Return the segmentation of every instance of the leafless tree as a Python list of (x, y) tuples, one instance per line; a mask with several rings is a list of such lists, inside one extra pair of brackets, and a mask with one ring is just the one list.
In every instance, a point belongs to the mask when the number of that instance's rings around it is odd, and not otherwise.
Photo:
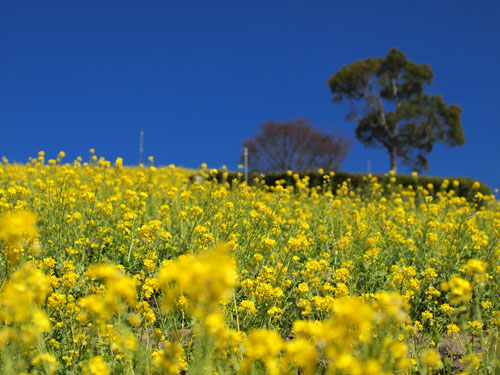
[(253, 139), (248, 139), (243, 142), (243, 146), (248, 148), (249, 154), (249, 167), (250, 171), (267, 172), (275, 172), (291, 170), (306, 170), (322, 168), (327, 171), (338, 170), (342, 161), (346, 158), (352, 142), (341, 134), (326, 134), (321, 132), (307, 119), (298, 118), (294, 121), (284, 122), (269, 121), (262, 124), (260, 128), (260, 133), (256, 133)]

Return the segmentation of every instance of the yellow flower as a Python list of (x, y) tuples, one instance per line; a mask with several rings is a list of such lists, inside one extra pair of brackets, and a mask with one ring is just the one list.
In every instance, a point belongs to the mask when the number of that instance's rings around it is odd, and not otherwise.
[(102, 356), (93, 356), (89, 361), (85, 369), (85, 373), (88, 375), (109, 375), (110, 371), (104, 360)]
[(24, 236), (30, 238), (36, 237), (37, 233), (36, 226), (35, 228), (36, 220), (34, 214), (26, 211), (15, 211), (13, 212), (5, 213), (0, 218), (0, 239), (9, 242), (15, 242)]
[(115, 168), (122, 168), (123, 166), (123, 159), (121, 157), (117, 157), (115, 163)]
[(6, 344), (18, 339), (18, 334), (16, 330), (12, 328), (8, 327), (2, 327), (4, 328), (0, 328), (0, 349), (3, 349)]
[(364, 375), (378, 375), (382, 374), (381, 367), (382, 367), (379, 361), (375, 359), (370, 359), (364, 363), (363, 368), (361, 372)]
[(480, 305), (484, 308), (482, 309), (488, 310), (492, 309), (493, 306), (491, 301), (484, 301), (480, 303), (482, 304)]
[(0, 293), (0, 320), (8, 324), (14, 323), (33, 323), (37, 329), (39, 333), (46, 331), (51, 327), (44, 311), (40, 309), (44, 302), (50, 288), (50, 285), (44, 273), (29, 263), (25, 263), (20, 269), (16, 271), (6, 283)]
[(253, 363), (260, 360), (264, 365), (270, 375), (278, 375), (280, 372), (277, 360), (283, 347), (283, 342), (280, 336), (274, 331), (263, 329), (258, 329), (251, 332), (247, 338), (243, 341), (244, 357), (241, 363), (241, 367), (242, 371), (248, 372), (251, 370)]
[(426, 366), (434, 368), (438, 368), (442, 367), (441, 357), (440, 356), (438, 352), (434, 349), (427, 349), (421, 354), (420, 359), (421, 363)]
[(294, 366), (300, 367), (305, 375), (312, 375), (316, 367), (318, 356), (314, 344), (308, 340), (301, 338), (297, 338), (290, 341), (285, 344), (285, 357), (289, 363), (290, 363)]
[(432, 319), (433, 318), (433, 314), (432, 313), (428, 311), (425, 311), (421, 313), (422, 319), (423, 321)]
[(196, 256), (192, 254), (181, 256), (175, 261), (161, 267), (158, 278), (158, 282), (160, 286), (165, 292), (164, 304), (166, 308), (172, 308), (178, 296), (183, 295), (191, 302), (190, 306), (193, 310), (193, 314), (200, 319), (210, 310), (217, 306), (218, 303), (231, 292), (236, 283), (237, 279), (236, 266), (234, 260), (229, 253), (229, 249), (227, 245), (221, 245), (210, 251), (204, 252)]
[(460, 331), (460, 328), (455, 324), (448, 324), (447, 327), (447, 334), (450, 335), (461, 332)]
[(122, 298), (129, 306), (134, 307), (137, 301), (136, 281), (132, 278), (126, 275), (116, 266), (109, 264), (99, 264), (89, 268), (87, 273), (91, 278), (104, 280), (105, 287), (105, 292), (99, 295), (90, 295), (85, 297), (80, 300), (80, 306), (90, 312), (106, 320), (110, 318), (114, 314), (118, 312), (124, 311), (125, 307), (122, 303)]
[(166, 341), (162, 349), (154, 351), (152, 355), (153, 359), (153, 363), (155, 367), (164, 373), (168, 375), (178, 375), (181, 371), (186, 369), (187, 365), (186, 358), (184, 350), (181, 346), (176, 343)]
[(471, 276), (477, 274), (475, 275), (480, 275), (484, 273), (486, 271), (487, 267), (487, 263), (481, 260), (474, 259), (470, 259), (464, 268), (464, 272), (468, 275)]
[(215, 312), (208, 314), (205, 318), (203, 322), (209, 333), (213, 335), (213, 336), (217, 336), (222, 331), (225, 329), (225, 322), (224, 315), (223, 313), (219, 311), (215, 311)]
[(469, 281), (456, 276), (454, 276), (447, 282), (442, 283), (441, 288), (445, 291), (450, 291), (449, 299), (452, 304), (457, 304), (461, 302), (467, 302), (471, 300), (472, 296), (472, 287)]
[[(356, 339), (362, 342), (366, 342), (370, 340), (370, 333), (373, 327), (374, 312), (371, 306), (354, 297), (347, 297), (336, 300), (334, 307), (335, 315), (326, 324), (326, 326), (337, 330), (336, 334), (340, 334), (347, 340), (352, 339)], [(334, 332), (331, 332), (326, 334), (329, 336)], [(347, 332), (352, 329), (351, 333)]]
[[(37, 237), (36, 222), (35, 216), (31, 212), (25, 211), (16, 211), (5, 213), (0, 217), (0, 240), (4, 241), (5, 245), (4, 252), (6, 252), (9, 264), (16, 264), (23, 252), (23, 247), (26, 241), (23, 241), (23, 239), (28, 241), (33, 240)], [(32, 247), (32, 251), (36, 251), (36, 247)]]
[(156, 317), (154, 312), (151, 308), (148, 302), (144, 301), (140, 301), (136, 306), (137, 309), (144, 318), (145, 319), (147, 323), (151, 324), (155, 322), (156, 321)]
[(483, 328), (484, 324), (480, 322), (473, 320), (475, 321), (468, 321), (467, 325), (467, 329), (469, 329), (471, 330), (473, 335), (477, 336)]
[(46, 370), (51, 374), (55, 372), (59, 366), (59, 364), (53, 355), (48, 353), (42, 353), (44, 354), (39, 354), (35, 357), (33, 358), (32, 363), (34, 366), (41, 367), (41, 368)]
[(444, 304), (440, 306), (440, 310), (444, 312), (445, 313), (450, 314), (454, 312), (456, 310), (448, 304)]
[(254, 315), (257, 313), (257, 309), (256, 309), (253, 301), (247, 300), (243, 300), (242, 302), (241, 300), (238, 310), (242, 312), (246, 312), (252, 315)]
[(391, 293), (384, 291), (376, 293), (375, 299), (380, 309), (379, 319), (384, 320), (394, 320), (397, 322), (401, 323), (405, 322), (408, 316), (407, 311), (409, 306), (406, 300), (401, 296), (397, 293)]
[(301, 296), (307, 295), (309, 292), (309, 288), (307, 284), (308, 283), (300, 283), (297, 288)]
[(267, 315), (273, 319), (273, 321), (279, 320), (283, 311), (282, 309), (276, 306), (273, 307), (267, 311)]
[(467, 366), (467, 370), (472, 371), (479, 369), (480, 363), (481, 365), (481, 360), (478, 355), (479, 354), (473, 353), (472, 353), (460, 359), (459, 362)]

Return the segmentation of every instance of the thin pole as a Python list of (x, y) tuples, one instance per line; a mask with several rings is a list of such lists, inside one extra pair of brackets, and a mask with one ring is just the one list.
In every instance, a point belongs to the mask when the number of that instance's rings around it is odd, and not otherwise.
[(370, 174), (371, 172), (371, 163), (370, 159), (367, 159), (367, 173)]
[(140, 131), (139, 154), (139, 164), (143, 163), (142, 162), (143, 150), (143, 142), (144, 132), (142, 128)]
[(248, 185), (248, 149), (246, 146), (244, 149), (244, 176), (246, 185)]

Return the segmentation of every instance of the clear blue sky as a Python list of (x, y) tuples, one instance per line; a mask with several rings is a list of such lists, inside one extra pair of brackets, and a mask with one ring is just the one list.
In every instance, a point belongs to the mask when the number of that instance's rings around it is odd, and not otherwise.
[[(493, 0), (471, 1), (247, 1), (44, 1), (2, 0), (0, 4), (0, 154), (22, 163), (42, 149), (52, 158), (63, 149), (71, 162), (78, 154), (87, 159), (89, 148), (94, 147), (97, 153), (113, 161), (119, 155), (129, 164), (138, 163), (139, 130), (143, 127), (145, 156), (154, 155), (157, 163), (198, 167), (203, 161), (216, 168), (225, 165), (236, 169), (243, 139), (253, 136), (262, 122), (272, 119), (280, 121), (306, 117), (323, 130), (341, 130), (352, 136), (355, 125), (344, 121), (346, 109), (330, 102), (331, 96), (325, 80), (343, 65), (370, 56), (385, 56), (390, 47), (397, 46), (411, 59), (419, 63), (429, 63), (435, 72), (433, 93), (442, 94), (446, 102), (460, 104), (463, 109), (462, 122), (466, 137), (466, 146), (452, 148), (438, 145), (430, 157), (430, 175), (475, 177), (495, 188), (500, 187), (500, 125), (498, 121), (500, 76), (500, 2)], [(389, 159), (384, 150), (367, 150), (356, 140), (342, 168), (347, 171), (366, 171), (369, 158), (372, 172), (387, 172)]]

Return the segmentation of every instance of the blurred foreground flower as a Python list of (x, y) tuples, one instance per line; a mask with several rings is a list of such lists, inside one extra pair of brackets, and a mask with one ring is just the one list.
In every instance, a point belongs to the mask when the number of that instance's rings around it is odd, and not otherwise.
[[(1, 329), (1, 337), (7, 337), (9, 341), (18, 337), (25, 345), (31, 346), (42, 333), (50, 330), (50, 323), (46, 313), (41, 309), (50, 290), (50, 285), (44, 273), (29, 263), (24, 263), (11, 277), (4, 286), (0, 294), (0, 321), (7, 326)], [(20, 327), (22, 334), (19, 336), (17, 331), (9, 327)]]
[[(24, 246), (31, 241), (33, 241), (38, 235), (36, 228), (36, 219), (33, 213), (26, 211), (15, 211), (4, 213), (0, 218), (0, 238), (4, 243), (4, 248), (3, 250), (7, 257), (8, 263), (12, 265), (18, 262), (20, 257), (24, 251)], [(37, 249), (36, 246), (31, 248), (32, 252)]]
[(220, 245), (211, 250), (197, 255), (191, 254), (181, 256), (176, 260), (164, 266), (160, 269), (158, 279), (159, 285), (165, 292), (164, 304), (165, 308), (170, 309), (174, 306), (178, 297), (184, 296), (191, 302), (189, 306), (190, 311), (197, 319), (202, 319), (220, 303), (233, 289), (237, 281), (236, 263), (230, 254), (228, 245)]
[(107, 264), (99, 264), (91, 267), (86, 273), (92, 278), (95, 279), (103, 280), (106, 287), (105, 292), (100, 294), (93, 294), (85, 297), (80, 300), (81, 307), (95, 315), (105, 320), (110, 319), (115, 313), (119, 313), (126, 310), (122, 300), (124, 300), (129, 307), (135, 307), (137, 300), (136, 281), (132, 278), (128, 276), (116, 266)]

